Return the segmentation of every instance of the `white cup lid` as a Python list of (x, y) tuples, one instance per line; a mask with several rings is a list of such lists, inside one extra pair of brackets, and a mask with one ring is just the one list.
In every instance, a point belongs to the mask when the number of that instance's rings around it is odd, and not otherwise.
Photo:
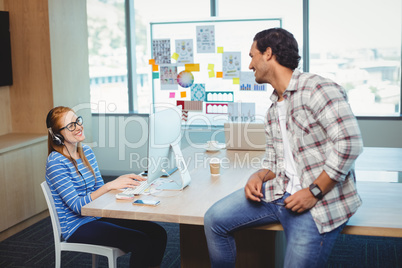
[(218, 158), (211, 158), (210, 161), (210, 163), (220, 163), (220, 159)]

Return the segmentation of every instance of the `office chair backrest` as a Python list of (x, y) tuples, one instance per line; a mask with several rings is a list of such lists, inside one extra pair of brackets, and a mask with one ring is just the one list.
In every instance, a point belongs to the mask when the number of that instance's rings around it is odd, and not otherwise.
[(46, 181), (40, 183), (47, 203), (51, 220), (53, 229), (54, 238), (55, 242), (55, 246), (58, 247), (60, 242), (61, 242), (61, 228), (56, 209), (52, 195), (51, 191)]

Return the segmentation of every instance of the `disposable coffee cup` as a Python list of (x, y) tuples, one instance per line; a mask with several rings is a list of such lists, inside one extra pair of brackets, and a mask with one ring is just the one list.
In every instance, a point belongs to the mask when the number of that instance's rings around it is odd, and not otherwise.
[(214, 158), (210, 159), (210, 163), (209, 161), (211, 175), (214, 176), (220, 175), (220, 159), (216, 158)]

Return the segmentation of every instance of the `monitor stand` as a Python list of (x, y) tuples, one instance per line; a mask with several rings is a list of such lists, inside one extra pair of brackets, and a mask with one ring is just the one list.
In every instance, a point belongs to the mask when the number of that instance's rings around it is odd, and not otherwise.
[(180, 148), (178, 144), (170, 144), (171, 148), (172, 148), (178, 170), (180, 174), (181, 181), (167, 181), (156, 188), (159, 190), (181, 190), (188, 186), (191, 180), (191, 176), (190, 176), (188, 168), (186, 164)]

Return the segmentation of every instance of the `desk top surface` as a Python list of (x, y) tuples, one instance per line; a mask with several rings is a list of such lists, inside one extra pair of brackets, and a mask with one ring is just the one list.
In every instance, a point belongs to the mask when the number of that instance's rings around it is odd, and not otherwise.
[[(189, 168), (192, 180), (189, 186), (182, 191), (165, 191), (148, 196), (141, 196), (141, 199), (156, 199), (161, 201), (160, 206), (154, 207), (132, 205), (132, 201), (126, 200), (115, 200), (115, 194), (120, 191), (110, 191), (82, 208), (82, 215), (104, 217), (171, 222), (183, 224), (203, 225), (203, 217), (208, 208), (225, 196), (239, 189), (243, 188), (250, 175), (259, 168), (264, 151), (231, 151), (223, 150), (212, 153), (199, 148), (187, 148), (182, 152)], [(349, 234), (402, 237), (402, 203), (399, 198), (402, 191), (402, 183), (369, 182), (357, 181), (358, 191), (363, 200), (363, 204), (349, 222), (343, 233)], [(211, 157), (219, 157), (222, 161), (221, 175), (215, 177), (210, 175), (208, 161)], [(281, 224), (273, 224), (262, 228), (273, 230), (282, 230)], [(177, 171), (172, 176), (179, 176)]]

